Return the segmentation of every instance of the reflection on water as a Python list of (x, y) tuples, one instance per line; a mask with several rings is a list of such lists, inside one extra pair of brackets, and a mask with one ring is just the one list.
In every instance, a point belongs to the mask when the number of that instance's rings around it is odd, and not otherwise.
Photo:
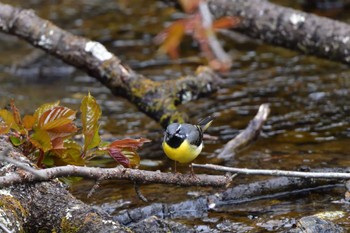
[[(297, 53), (251, 41), (230, 41), (228, 51), (236, 56), (232, 71), (223, 75), (227, 83), (222, 89), (210, 97), (189, 103), (180, 107), (193, 119), (200, 119), (212, 113), (217, 117), (207, 133), (218, 137), (218, 141), (207, 141), (204, 150), (197, 163), (216, 163), (215, 155), (225, 142), (233, 137), (249, 123), (261, 103), (270, 103), (272, 111), (261, 136), (255, 144), (237, 154), (234, 159), (222, 165), (255, 168), (297, 169), (301, 166), (318, 167), (343, 167), (350, 166), (347, 158), (350, 139), (349, 114), (350, 98), (349, 100), (350, 73), (346, 66), (302, 55)], [(125, 100), (111, 95), (108, 89), (83, 73), (43, 53), (37, 54), (37, 50), (20, 40), (0, 34), (0, 105), (4, 107), (10, 98), (14, 98), (19, 108), (24, 112), (28, 113), (43, 103), (60, 99), (64, 105), (78, 109), (82, 96), (91, 91), (103, 108), (102, 127), (104, 138), (147, 137), (153, 140), (141, 153), (143, 169), (171, 171), (172, 162), (166, 159), (161, 150), (162, 128)], [(137, 67), (139, 72), (157, 80), (169, 79), (194, 71), (200, 59), (190, 59), (180, 63), (172, 64), (164, 60), (160, 62), (161, 66), (139, 67), (136, 63), (165, 59), (157, 54), (156, 48), (151, 42), (152, 37), (163, 28), (164, 23), (172, 19), (175, 10), (162, 2), (148, 1), (46, 1), (34, 0), (30, 1), (12, 0), (7, 2), (18, 6), (34, 8), (39, 15), (52, 21), (70, 31), (102, 42), (125, 62)], [(341, 206), (330, 204), (332, 199), (341, 199), (342, 192), (332, 192), (328, 190), (327, 195), (313, 194), (278, 200), (267, 200), (236, 206), (233, 209), (211, 214), (208, 218), (196, 221), (184, 221), (189, 224), (208, 225), (225, 224), (222, 219), (239, 223), (242, 229), (249, 229), (270, 218), (276, 219), (293, 218), (316, 213), (326, 209), (342, 209)], [(90, 199), (85, 198), (94, 182), (82, 180), (71, 187), (72, 192), (79, 198), (87, 202), (102, 206), (111, 213), (116, 213), (124, 208), (131, 208), (145, 205), (136, 196), (133, 186), (128, 182), (111, 181), (102, 183), (100, 187)], [(140, 188), (146, 197), (153, 202), (176, 202), (186, 199), (191, 192), (210, 192), (211, 188), (184, 188), (161, 185), (145, 185)], [(182, 52), (182, 56), (191, 57), (197, 56), (199, 50), (193, 45), (184, 45), (188, 49)], [(108, 167), (117, 166), (114, 162), (108, 159), (99, 165)], [(187, 166), (181, 166), (181, 172), (188, 172)]]

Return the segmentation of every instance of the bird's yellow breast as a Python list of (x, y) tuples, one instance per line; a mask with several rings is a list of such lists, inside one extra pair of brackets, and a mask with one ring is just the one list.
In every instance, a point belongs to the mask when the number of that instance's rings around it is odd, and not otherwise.
[(171, 159), (181, 163), (188, 163), (194, 160), (200, 153), (202, 149), (203, 145), (202, 143), (200, 146), (191, 145), (187, 140), (184, 140), (182, 144), (177, 148), (173, 148), (171, 147), (165, 142), (162, 143), (163, 149), (166, 155)]

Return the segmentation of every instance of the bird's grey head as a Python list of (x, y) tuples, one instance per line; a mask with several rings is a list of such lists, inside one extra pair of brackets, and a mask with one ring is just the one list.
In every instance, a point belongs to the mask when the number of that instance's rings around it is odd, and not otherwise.
[(168, 126), (165, 131), (164, 136), (164, 141), (168, 143), (171, 147), (176, 148), (183, 142), (186, 137), (186, 134), (183, 132), (182, 125), (177, 123), (173, 123), (169, 125)]

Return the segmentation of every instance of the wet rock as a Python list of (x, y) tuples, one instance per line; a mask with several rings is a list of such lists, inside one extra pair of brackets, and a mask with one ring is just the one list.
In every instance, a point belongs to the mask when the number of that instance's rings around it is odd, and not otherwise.
[(194, 230), (182, 224), (171, 221), (164, 220), (159, 218), (155, 216), (152, 216), (136, 224), (131, 227), (132, 231), (138, 233), (151, 233), (155, 232), (160, 233), (166, 233), (170, 232), (175, 233), (187, 233), (195, 232)]
[(338, 225), (333, 223), (333, 222), (326, 220), (313, 216), (302, 217), (298, 222), (297, 221), (296, 228), (289, 231), (287, 232), (298, 233), (340, 233), (345, 232), (343, 228)]

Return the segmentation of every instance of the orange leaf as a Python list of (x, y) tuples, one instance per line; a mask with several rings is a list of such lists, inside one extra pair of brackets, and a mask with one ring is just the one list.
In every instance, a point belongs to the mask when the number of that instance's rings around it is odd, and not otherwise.
[(21, 118), (18, 108), (15, 106), (13, 98), (10, 102), (10, 104), (13, 115), (15, 122), (17, 125), (21, 125)]
[(41, 129), (49, 131), (49, 132), (58, 134), (59, 133), (71, 133), (76, 132), (76, 128), (74, 124), (72, 122), (75, 118), (75, 116), (76, 112), (68, 108), (59, 106), (56, 106), (51, 109), (44, 112), (41, 116), (39, 120), (38, 125)]
[(213, 28), (216, 29), (223, 29), (232, 28), (236, 26), (240, 23), (240, 19), (239, 17), (231, 16), (227, 16), (218, 19), (213, 22)]
[(63, 141), (63, 139), (59, 137), (57, 138), (56, 138), (52, 140), (51, 139), (52, 149), (55, 150), (65, 149)]
[(38, 108), (36, 110), (34, 114), (34, 118), (38, 121), (39, 121), (39, 119), (43, 113), (59, 105), (59, 103), (61, 102), (57, 101), (53, 103), (47, 103), (42, 105)]
[(185, 20), (179, 20), (175, 22), (170, 26), (163, 32), (163, 36), (160, 32), (159, 37), (164, 36), (164, 39), (159, 49), (160, 52), (164, 53), (168, 53), (170, 57), (174, 59), (178, 57), (178, 47), (185, 33)]
[(10, 127), (5, 123), (1, 122), (3, 123), (0, 123), (0, 134), (5, 134), (9, 132), (10, 131)]
[(23, 118), (23, 125), (25, 129), (30, 130), (32, 129), (35, 123), (35, 117), (31, 115), (25, 115)]

